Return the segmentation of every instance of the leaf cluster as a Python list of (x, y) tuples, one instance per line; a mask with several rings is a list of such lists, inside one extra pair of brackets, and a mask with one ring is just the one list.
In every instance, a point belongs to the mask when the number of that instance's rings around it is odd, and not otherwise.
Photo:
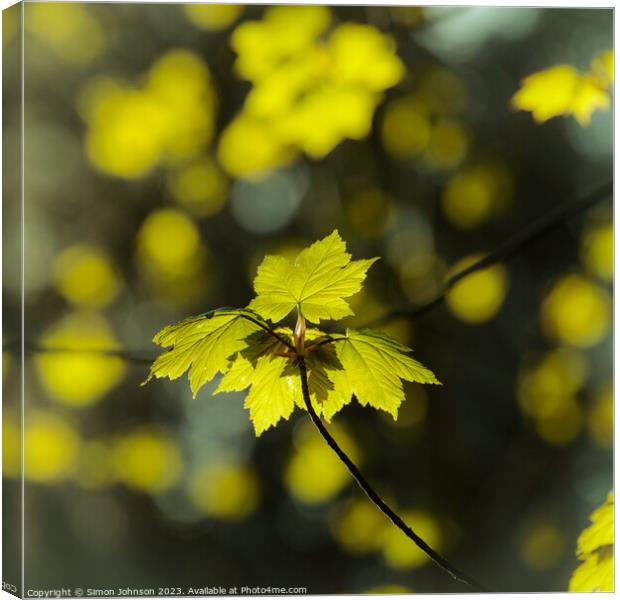
[[(254, 283), (256, 295), (247, 308), (238, 309), (224, 308), (190, 318), (162, 329), (154, 338), (154, 342), (169, 349), (154, 360), (149, 377), (177, 378), (187, 371), (194, 397), (205, 383), (222, 374), (215, 393), (248, 390), (245, 402), (257, 435), (291, 415), (296, 405), (305, 410), (298, 367), (301, 356), (306, 364), (311, 401), (316, 413), (328, 421), (355, 397), (360, 404), (389, 412), (395, 420), (404, 396), (403, 381), (439, 384), (432, 372), (410, 356), (411, 349), (380, 332), (371, 330), (348, 330), (343, 334), (327, 334), (315, 328), (305, 328), (305, 320), (317, 324), (326, 319), (340, 319), (353, 313), (346, 299), (360, 290), (369, 268), (377, 259), (352, 260), (339, 233), (335, 232), (306, 248), (292, 261), (281, 256), (267, 255), (259, 267)], [(274, 325), (288, 316), (295, 311), (299, 320), (294, 332), (290, 327)]]

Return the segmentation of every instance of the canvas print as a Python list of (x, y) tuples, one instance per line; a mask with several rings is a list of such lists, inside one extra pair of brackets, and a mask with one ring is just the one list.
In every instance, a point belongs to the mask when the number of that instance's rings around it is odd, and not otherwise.
[(3, 365), (3, 591), (22, 598), (551, 592), (609, 592), (614, 588), (613, 489), (613, 10), (609, 8), (284, 4), (21, 2), (3, 10)]

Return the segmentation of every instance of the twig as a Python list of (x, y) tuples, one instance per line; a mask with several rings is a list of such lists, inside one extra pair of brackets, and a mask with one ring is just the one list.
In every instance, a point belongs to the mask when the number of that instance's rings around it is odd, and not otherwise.
[[(145, 365), (150, 365), (157, 357), (133, 351), (126, 351), (121, 349), (85, 348), (73, 348), (41, 345), (35, 342), (25, 341), (24, 346), (24, 351), (25, 355), (41, 354), (82, 354), (118, 358), (130, 363)], [(3, 351), (10, 352), (21, 352), (21, 346), (17, 340), (3, 344)]]
[(281, 343), (287, 347), (292, 351), (295, 351), (295, 347), (289, 342), (281, 336), (272, 328), (267, 324), (260, 321), (241, 312), (240, 312), (239, 316), (257, 325), (267, 333), (276, 339)]
[[(129, 351), (117, 349), (98, 349), (58, 347), (43, 346), (39, 344), (26, 341), (24, 345), (24, 351), (26, 355), (39, 354), (77, 353), (106, 356), (119, 358), (130, 363), (151, 365), (156, 359), (156, 355), (152, 357)], [(294, 346), (287, 340), (280, 335), (266, 323), (246, 313), (251, 313), (253, 312), (245, 309), (234, 309), (234, 311), (238, 316), (255, 324), (288, 348), (293, 351), (295, 350)], [(8, 342), (3, 345), (3, 351), (20, 351), (20, 344), (16, 341)], [(218, 311), (220, 314), (233, 311), (233, 309), (226, 308), (220, 308), (201, 314), (207, 318), (212, 318)]]
[(407, 525), (399, 515), (392, 510), (372, 487), (349, 457), (342, 449), (327, 430), (313, 408), (309, 392), (307, 370), (304, 358), (299, 356), (298, 363), (301, 380), (301, 387), (305, 405), (315, 427), (326, 442), (344, 464), (362, 489), (370, 499), (390, 520), (398, 528), (441, 568), (447, 572), (455, 579), (470, 586), (477, 591), (487, 592), (490, 591), (473, 578), (460, 571), (434, 550)]
[(552, 229), (578, 214), (588, 209), (613, 194), (613, 181), (609, 181), (586, 196), (573, 202), (562, 205), (544, 215), (517, 233), (484, 257), (466, 268), (454, 274), (447, 280), (441, 293), (428, 302), (417, 307), (392, 310), (382, 316), (360, 326), (359, 328), (375, 327), (395, 318), (401, 317), (416, 318), (436, 307), (444, 302), (446, 294), (455, 284), (474, 272), (481, 270), (501, 260), (508, 260)]

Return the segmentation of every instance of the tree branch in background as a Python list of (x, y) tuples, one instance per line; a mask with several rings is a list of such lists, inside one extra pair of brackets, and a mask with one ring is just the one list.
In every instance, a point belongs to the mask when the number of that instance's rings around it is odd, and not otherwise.
[(484, 257), (471, 265), (448, 278), (441, 293), (429, 302), (413, 308), (406, 307), (390, 311), (384, 315), (364, 324), (359, 328), (370, 327), (375, 327), (395, 318), (403, 317), (408, 318), (416, 318), (433, 309), (444, 302), (446, 294), (455, 284), (474, 272), (481, 270), (497, 262), (510, 259), (532, 244), (551, 230), (575, 216), (585, 211), (613, 194), (613, 180), (594, 190), (588, 195), (572, 202), (562, 205), (544, 215), (517, 233)]

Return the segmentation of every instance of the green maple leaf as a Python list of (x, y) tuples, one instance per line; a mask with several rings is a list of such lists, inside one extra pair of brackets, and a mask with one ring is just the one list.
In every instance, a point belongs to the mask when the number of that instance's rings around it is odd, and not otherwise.
[(338, 319), (353, 314), (349, 305), (344, 299), (360, 291), (368, 269), (378, 258), (351, 261), (351, 255), (346, 252), (346, 246), (336, 230), (328, 236), (304, 249), (293, 262), (281, 256), (267, 255), (259, 267), (254, 286), (257, 296), (248, 306), (266, 318), (276, 322), (281, 320), (297, 307), (308, 321), (318, 323), (322, 319)]
[(340, 318), (353, 313), (344, 299), (359, 291), (368, 269), (376, 259), (352, 261), (338, 232), (333, 233), (302, 251), (294, 261), (275, 256), (267, 256), (259, 268), (254, 283), (257, 295), (247, 309), (220, 309), (164, 328), (153, 339), (158, 345), (171, 348), (154, 361), (149, 377), (168, 377), (175, 380), (187, 370), (194, 397), (206, 382), (221, 374), (221, 379), (214, 393), (248, 390), (245, 402), (257, 435), (290, 416), (296, 406), (307, 410), (302, 393), (299, 365), (302, 356), (306, 367), (310, 401), (314, 411), (328, 421), (355, 397), (361, 405), (387, 411), (396, 419), (398, 409), (405, 397), (402, 382), (439, 383), (431, 371), (409, 356), (410, 349), (382, 333), (369, 330), (355, 331), (329, 336), (317, 329), (309, 329), (295, 334), (287, 327), (271, 328), (265, 319), (278, 321), (297, 308), (301, 322)]
[(188, 370), (191, 387), (194, 397), (202, 386), (219, 372), (225, 373), (229, 369), (230, 356), (250, 345), (247, 338), (267, 326), (258, 316), (247, 310), (224, 309), (202, 315), (191, 317), (173, 325), (163, 328), (152, 340), (160, 346), (173, 348), (158, 357), (153, 363), (147, 382), (153, 377), (167, 377), (173, 381)]
[[(253, 339), (246, 349), (236, 353), (214, 393), (240, 391), (249, 388), (244, 407), (250, 410), (250, 417), (257, 435), (274, 425), (281, 419), (288, 419), (296, 406), (305, 409), (302, 397), (300, 378), (296, 363), (293, 357), (285, 356), (288, 348), (264, 332), (257, 332), (248, 337)], [(328, 347), (323, 347), (307, 358), (308, 382), (311, 400), (315, 410), (321, 415), (323, 405), (334, 387), (327, 373), (342, 368), (336, 356), (335, 349)], [(292, 335), (290, 328), (279, 328), (274, 331), (286, 339), (290, 339)], [(310, 330), (310, 336), (319, 334)]]
[(399, 406), (405, 398), (402, 380), (427, 384), (440, 384), (434, 374), (420, 363), (409, 356), (411, 349), (403, 345), (381, 332), (369, 330), (349, 330), (345, 336), (332, 336), (337, 356), (343, 368), (330, 373), (334, 388), (323, 408), (323, 414), (329, 419), (355, 396), (360, 404), (389, 412), (396, 420)]
[(216, 392), (238, 390), (250, 387), (244, 406), (250, 411), (250, 417), (257, 436), (282, 419), (288, 419), (295, 407), (295, 399), (301, 395), (298, 375), (283, 374), (287, 362), (286, 358), (273, 355), (264, 355), (257, 360), (255, 365), (243, 357), (239, 357), (235, 362), (233, 368), (222, 381)]

